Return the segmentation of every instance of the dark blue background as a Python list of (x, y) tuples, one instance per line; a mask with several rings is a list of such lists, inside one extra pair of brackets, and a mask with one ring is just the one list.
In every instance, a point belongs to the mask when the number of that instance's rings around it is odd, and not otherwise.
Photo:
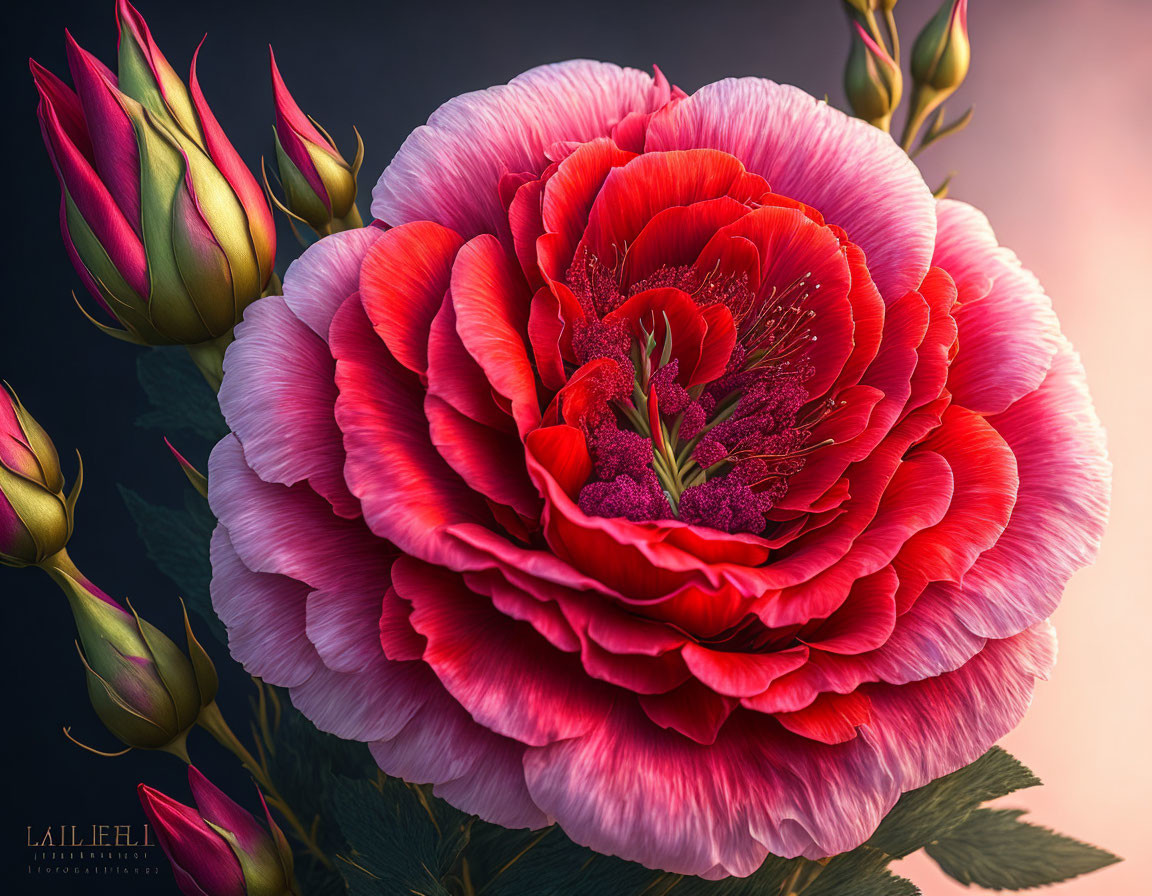
[[(794, 2), (520, 3), (245, 2), (213, 0), (176, 4), (140, 0), (140, 8), (173, 66), (183, 74), (202, 33), (208, 33), (198, 72), (207, 98), (243, 158), (257, 171), (261, 154), (269, 152), (273, 117), (265, 45), (273, 42), (284, 77), (303, 109), (317, 117), (350, 156), (354, 123), (366, 141), (360, 204), (366, 218), (373, 181), (409, 132), (444, 101), (459, 93), (499, 83), (534, 65), (584, 55), (644, 68), (658, 63), (672, 81), (687, 90), (728, 75), (767, 75), (837, 101), (848, 32), (836, 0)], [(58, 187), (39, 138), (28, 56), (65, 75), (63, 31), (67, 26), (84, 47), (114, 65), (116, 32), (112, 1), (25, 3), (8, 8), (3, 84), (5, 164), (0, 183), (5, 232), (0, 327), (0, 371), (54, 438), (71, 478), (76, 448), (84, 454), (87, 478), (70, 551), (81, 568), (111, 594), (130, 597), (140, 613), (173, 635), (180, 633), (175, 588), (148, 562), (116, 486), (123, 482), (154, 503), (177, 503), (185, 485), (156, 432), (134, 426), (146, 403), (135, 378), (136, 348), (99, 335), (73, 307), (70, 293), (81, 288), (58, 238)], [(2, 780), (7, 795), (1, 836), (8, 893), (167, 893), (175, 889), (158, 849), (143, 865), (160, 866), (159, 877), (70, 877), (27, 874), (26, 825), (38, 834), (47, 825), (143, 823), (134, 788), (142, 780), (182, 799), (187, 796), (182, 765), (167, 755), (136, 752), (119, 759), (99, 759), (67, 743), (60, 729), (69, 724), (81, 739), (109, 750), (117, 747), (88, 706), (66, 601), (37, 569), (0, 571), (3, 741), (8, 753)], [(190, 742), (194, 760), (223, 787), (251, 807), (253, 791), (235, 762), (200, 732)], [(231, 717), (241, 719), (251, 687), (234, 666), (225, 677), (222, 702)], [(905, 0), (897, 10), (906, 21), (922, 23), (934, 2)], [(277, 267), (281, 273), (298, 248), (285, 228)], [(191, 446), (195, 461), (203, 464), (208, 446)]]

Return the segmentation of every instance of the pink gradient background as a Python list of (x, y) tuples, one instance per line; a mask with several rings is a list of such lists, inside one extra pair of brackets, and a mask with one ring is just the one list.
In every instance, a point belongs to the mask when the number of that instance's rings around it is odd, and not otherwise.
[[(1152, 273), (1152, 4), (1146, 0), (1057, 0), (994, 3), (971, 0), (969, 16), (974, 66), (954, 111), (973, 103), (977, 114), (969, 130), (924, 153), (924, 168), (933, 186), (951, 168), (959, 169), (951, 195), (974, 203), (988, 214), (1002, 243), (1011, 246), (1047, 287), (1066, 333), (1082, 355), (1099, 413), (1107, 429), (1115, 475), (1111, 519), (1097, 563), (1075, 576), (1055, 617), (1060, 640), (1060, 659), (1051, 681), (1039, 685), (1029, 716), (1002, 743), (1046, 781), (1045, 786), (1010, 796), (1002, 803), (1031, 810), (1031, 820), (1111, 849), (1127, 861), (1044, 891), (1069, 896), (1152, 894), (1152, 552), (1148, 512), (1152, 502), (1152, 375)], [(921, 854), (897, 866), (930, 896), (978, 892), (955, 884)], [(934, 3), (899, 3), (895, 13), (909, 30)]]

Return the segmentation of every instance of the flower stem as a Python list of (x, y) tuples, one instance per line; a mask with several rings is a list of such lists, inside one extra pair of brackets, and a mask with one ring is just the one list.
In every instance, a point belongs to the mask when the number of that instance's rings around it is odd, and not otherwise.
[(308, 852), (329, 869), (333, 868), (332, 863), (319, 847), (312, 832), (304, 826), (276, 788), (264, 766), (252, 756), (225, 721), (217, 705), (215, 701), (202, 711), (197, 723), (207, 731), (226, 749), (233, 753), (253, 776), (263, 791), (269, 803), (275, 806), (291, 828), (295, 837), (304, 845)]
[(223, 364), (225, 351), (234, 338), (234, 330), (230, 330), (222, 336), (205, 342), (186, 346), (187, 351), (205, 379), (215, 392), (219, 391), (223, 378)]
[(332, 220), (328, 227), (326, 235), (353, 229), (358, 229), (363, 227), (363, 221), (357, 207), (354, 203), (349, 212), (345, 217)]

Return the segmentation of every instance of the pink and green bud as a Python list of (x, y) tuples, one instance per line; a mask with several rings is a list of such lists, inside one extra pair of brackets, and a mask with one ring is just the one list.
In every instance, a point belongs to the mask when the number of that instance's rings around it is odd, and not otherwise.
[(285, 198), (282, 208), (285, 212), (303, 221), (318, 232), (328, 233), (335, 229), (332, 222), (341, 222), (354, 211), (357, 192), (357, 176), (363, 157), (363, 144), (357, 131), (357, 153), (351, 165), (343, 158), (330, 136), (312, 119), (304, 114), (286, 87), (276, 64), (274, 53), (269, 47), (271, 73), (276, 111), (275, 138), (277, 167)]
[(845, 70), (844, 83), (847, 97), (855, 115), (884, 130), (889, 128), (893, 112), (899, 105), (902, 96), (903, 82), (900, 68), (885, 49), (874, 40), (858, 21), (853, 20), (854, 32), (850, 54)]
[(246, 306), (261, 295), (273, 272), (275, 234), (272, 216), (259, 185), (222, 132), (199, 88), (194, 57), (188, 87), (179, 79), (155, 43), (143, 19), (126, 0), (119, 0), (117, 11), (120, 29), (118, 71), (116, 75), (67, 35), (67, 56), (74, 89), (33, 61), (31, 67), (40, 97), (38, 112), (43, 138), (61, 185), (61, 225), (68, 254), (86, 287), (121, 327), (99, 326), (112, 335), (137, 343), (194, 345), (221, 337), (235, 325)]
[(184, 740), (204, 709), (213, 703), (218, 689), (218, 677), (210, 658), (195, 638), (185, 613), (187, 654), (158, 629), (84, 579), (64, 553), (47, 570), (67, 596), (79, 634), (81, 660), (85, 668), (90, 701), (105, 727), (129, 748), (166, 750), (186, 759)]
[(967, 0), (946, 0), (916, 39), (911, 56), (911, 72), (918, 89), (931, 95), (935, 104), (939, 104), (960, 86), (967, 74), (970, 62), (970, 45), (967, 29)]
[(82, 484), (82, 470), (69, 494), (64, 494), (65, 484), (57, 452), (49, 436), (27, 411), (14, 393), (7, 387), (0, 389), (0, 563), (11, 566), (39, 565), (64, 550), (73, 530), (75, 504)]
[(293, 896), (299, 892), (294, 881), (292, 856), (285, 837), (272, 818), (261, 795), (264, 818), (263, 824), (211, 783), (193, 766), (189, 766), (188, 774), (195, 807), (187, 806), (144, 784), (137, 786), (143, 808), (170, 863), (180, 891), (188, 896)]

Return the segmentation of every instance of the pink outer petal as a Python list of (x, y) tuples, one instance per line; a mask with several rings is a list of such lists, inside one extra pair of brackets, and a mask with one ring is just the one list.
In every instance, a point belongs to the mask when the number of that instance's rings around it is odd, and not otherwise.
[(469, 238), (480, 233), (501, 233), (507, 229), (507, 218), (497, 190), (500, 178), (506, 172), (541, 172), (547, 163), (546, 150), (559, 141), (586, 142), (608, 134), (614, 125), (632, 111), (648, 112), (667, 99), (667, 87), (662, 91), (648, 74), (584, 59), (534, 68), (505, 85), (458, 96), (443, 105), (407, 139), (373, 189), (372, 215), (393, 226), (419, 220), (433, 220)]
[(246, 567), (254, 572), (273, 573), (294, 578), (316, 589), (340, 589), (363, 581), (369, 575), (386, 584), (392, 553), (358, 520), (354, 521), (335, 517), (326, 501), (303, 485), (289, 487), (263, 482), (247, 464), (236, 436), (228, 435), (215, 447), (209, 462), (209, 500), (214, 513), (225, 528), (236, 551)]
[(871, 273), (885, 300), (892, 301), (918, 285), (928, 269), (936, 230), (934, 200), (914, 164), (888, 135), (821, 102), (797, 88), (760, 79), (728, 79), (708, 85), (652, 117), (646, 141), (646, 151), (710, 147), (732, 153), (751, 171), (764, 177), (775, 192), (801, 201), (819, 210), (829, 222), (841, 226), (867, 256)]
[(380, 635), (383, 602), (390, 583), (368, 579), (359, 586), (329, 591), (314, 591), (307, 597), (306, 612), (306, 634), (328, 669), (341, 672), (356, 672), (368, 667), (382, 655), (382, 642)]
[(1019, 722), (1031, 702), (1036, 678), (1046, 679), (1056, 659), (1056, 639), (1051, 625), (1045, 621), (1011, 638), (989, 642), (982, 651), (957, 671), (898, 688), (881, 685), (866, 686), (863, 690), (872, 700), (872, 724), (883, 759), (897, 776), (902, 790), (914, 789), (975, 760)]
[(988, 637), (1007, 637), (1048, 616), (1056, 607), (1069, 576), (1094, 559), (1107, 520), (1111, 473), (1103, 431), (1090, 399), (1079, 357), (1064, 339), (1041, 388), (1012, 405), (1007, 411), (989, 419), (1016, 456), (1020, 481), (1016, 504), (1007, 528), (995, 546), (983, 554), (967, 575), (957, 597), (959, 614), (974, 633)]
[(476, 814), (485, 820), (508, 828), (541, 827), (553, 822), (532, 801), (528, 793), (523, 770), (524, 745), (495, 734), (474, 721), (440, 685), (431, 682), (429, 698), (419, 713), (392, 739), (370, 743), (373, 756), (384, 772), (411, 782), (435, 784), (434, 793), (465, 812)]
[(341, 517), (359, 517), (361, 508), (344, 483), (342, 435), (333, 418), (337, 392), (334, 382), (335, 364), (326, 342), (297, 318), (282, 297), (271, 296), (253, 304), (236, 330), (236, 340), (228, 349), (224, 364), (225, 377), (218, 398), (227, 423), (243, 444), (246, 460), (264, 481), (292, 485), (307, 480), (316, 492), (326, 498)]
[(628, 702), (618, 701), (606, 722), (583, 737), (528, 750), (524, 763), (532, 799), (578, 843), (655, 868), (714, 879), (728, 875), (746, 876), (756, 869), (767, 855), (820, 857), (854, 848), (869, 835), (900, 792), (866, 736), (833, 747), (809, 741), (785, 731), (773, 720), (740, 711), (729, 718), (713, 745), (703, 746), (677, 733), (661, 730)]
[(342, 232), (325, 237), (314, 244), (288, 266), (284, 279), (284, 301), (296, 316), (327, 343), (332, 320), (337, 310), (349, 296), (358, 291), (363, 261), (368, 251), (385, 232), (374, 226)]
[(954, 312), (959, 332), (960, 350), (949, 371), (948, 386), (956, 402), (982, 414), (998, 413), (1039, 386), (1057, 350), (1060, 339), (1059, 326), (1049, 300), (1036, 278), (1022, 266), (1012, 251), (1000, 246), (984, 214), (966, 204), (952, 200), (941, 200), (937, 207), (939, 232), (933, 262), (949, 273), (958, 285), (960, 306)]
[(251, 572), (240, 560), (225, 528), (219, 525), (213, 534), (211, 550), (213, 573), (211, 588), (213, 608), (227, 627), (229, 652), (250, 673), (278, 686), (291, 687), (304, 683), (322, 662), (305, 634), (306, 602), (310, 589), (303, 583), (289, 577)]
[(455, 699), (485, 728), (527, 744), (542, 745), (584, 734), (601, 723), (611, 707), (611, 689), (585, 678), (575, 657), (548, 648), (528, 626), (505, 617), (467, 588), (458, 575), (402, 557), (393, 568), (394, 585), (398, 594), (412, 603), (411, 625), (429, 641), (423, 658)]
[(382, 654), (365, 668), (353, 673), (336, 672), (323, 665), (303, 684), (291, 689), (292, 703), (320, 729), (342, 738), (369, 742), (393, 737), (413, 718), (426, 701), (429, 688), (427, 670), (417, 663), (397, 663), (386, 660)]

